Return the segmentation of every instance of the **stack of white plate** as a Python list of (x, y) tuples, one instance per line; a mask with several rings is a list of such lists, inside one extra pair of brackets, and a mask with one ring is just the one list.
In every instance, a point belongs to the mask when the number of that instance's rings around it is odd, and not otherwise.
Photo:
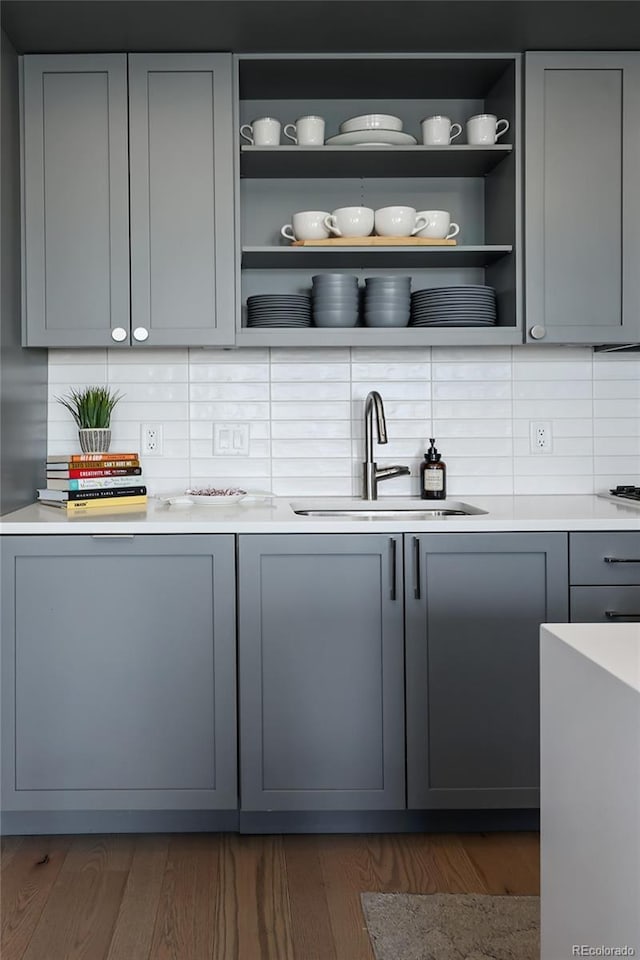
[(411, 314), (410, 325), (422, 327), (483, 327), (495, 325), (497, 321), (496, 310), (496, 297), (494, 288), (481, 285), (456, 286), (431, 288), (414, 292), (411, 297)]
[(355, 145), (359, 146), (414, 145), (418, 142), (414, 137), (402, 131), (403, 123), (401, 119), (392, 115), (376, 114), (369, 114), (350, 118), (340, 124), (340, 133), (325, 140), (328, 145)]
[(308, 295), (255, 295), (247, 298), (247, 327), (282, 327), (291, 328), (311, 326), (311, 301)]

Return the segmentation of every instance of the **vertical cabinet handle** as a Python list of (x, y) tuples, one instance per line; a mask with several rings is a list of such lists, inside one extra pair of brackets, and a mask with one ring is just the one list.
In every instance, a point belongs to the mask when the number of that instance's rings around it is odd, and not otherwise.
[(391, 579), (390, 598), (393, 602), (397, 600), (397, 542), (395, 538), (390, 538), (389, 544), (390, 550)]
[(418, 537), (413, 537), (414, 565), (413, 563), (414, 583), (414, 599), (421, 599), (421, 585), (420, 562), (420, 541)]

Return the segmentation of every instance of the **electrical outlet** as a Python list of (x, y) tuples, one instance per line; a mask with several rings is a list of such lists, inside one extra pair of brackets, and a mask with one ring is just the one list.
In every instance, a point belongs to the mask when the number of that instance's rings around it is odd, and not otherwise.
[(249, 456), (249, 423), (214, 423), (213, 450), (214, 456)]
[(552, 433), (551, 422), (547, 421), (530, 421), (530, 450), (532, 454), (542, 454), (551, 453), (552, 449)]
[(161, 456), (163, 451), (163, 429), (161, 424), (153, 423), (155, 424), (141, 424), (141, 450), (143, 455), (148, 456)]

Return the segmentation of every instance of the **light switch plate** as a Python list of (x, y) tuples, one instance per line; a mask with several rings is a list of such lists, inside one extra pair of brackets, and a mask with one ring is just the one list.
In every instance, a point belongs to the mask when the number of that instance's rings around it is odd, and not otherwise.
[(213, 456), (237, 456), (244, 457), (249, 456), (249, 423), (224, 423), (220, 422), (213, 425)]

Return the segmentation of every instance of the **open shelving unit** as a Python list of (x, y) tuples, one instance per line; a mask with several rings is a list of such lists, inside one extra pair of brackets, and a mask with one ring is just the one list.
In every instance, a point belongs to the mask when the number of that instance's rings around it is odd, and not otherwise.
[[(510, 120), (506, 142), (484, 147), (457, 142), (445, 147), (412, 146), (244, 146), (238, 137), (236, 148), (237, 224), (237, 253), (241, 267), (237, 280), (237, 344), (242, 345), (344, 345), (513, 344), (522, 342), (521, 286), (520, 57), (506, 54), (308, 55), (238, 55), (236, 129), (260, 116), (274, 116), (284, 124), (309, 113), (325, 117), (327, 138), (337, 133), (341, 122), (351, 116), (375, 112), (401, 116), (405, 131), (420, 139), (420, 119), (441, 113), (462, 124), (473, 114), (487, 112)], [(246, 297), (262, 293), (310, 293), (312, 275), (323, 270), (356, 274), (360, 279), (391, 272), (412, 275), (412, 288), (484, 283), (497, 289), (498, 326), (481, 328), (448, 328), (252, 329), (246, 327)], [(377, 208), (398, 203), (421, 209), (446, 209), (461, 228), (457, 246), (293, 247), (280, 236), (280, 229), (298, 209), (328, 210), (357, 204)]]

